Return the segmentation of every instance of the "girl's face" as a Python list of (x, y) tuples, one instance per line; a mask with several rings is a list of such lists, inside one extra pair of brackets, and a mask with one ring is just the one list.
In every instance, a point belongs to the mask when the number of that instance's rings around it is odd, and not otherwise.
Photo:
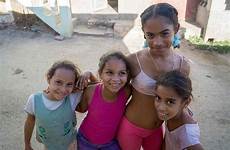
[(47, 93), (49, 99), (54, 100), (61, 100), (67, 96), (71, 93), (74, 87), (75, 83), (75, 75), (73, 71), (68, 69), (62, 68), (57, 68), (53, 76), (48, 80), (48, 84), (49, 90), (48, 95)]
[(172, 44), (172, 40), (175, 34), (174, 28), (175, 29), (173, 24), (170, 24), (168, 18), (161, 16), (156, 16), (158, 17), (151, 18), (147, 20), (143, 26), (144, 36), (145, 34), (146, 39), (151, 50), (155, 52), (156, 53), (162, 53), (169, 50)]
[(180, 116), (185, 106), (185, 104), (186, 102), (182, 100), (182, 98), (176, 93), (174, 89), (170, 87), (166, 87), (161, 85), (159, 85), (156, 90), (155, 93), (156, 94), (155, 99), (155, 105), (159, 119), (164, 120), (168, 120), (172, 119), (176, 117), (176, 118)]
[(115, 58), (112, 58), (105, 63), (104, 68), (103, 67), (101, 74), (100, 72), (100, 77), (104, 85), (104, 88), (109, 91), (113, 93), (117, 93), (122, 87), (124, 87), (127, 81), (128, 77), (127, 69), (125, 64), (123, 60)]

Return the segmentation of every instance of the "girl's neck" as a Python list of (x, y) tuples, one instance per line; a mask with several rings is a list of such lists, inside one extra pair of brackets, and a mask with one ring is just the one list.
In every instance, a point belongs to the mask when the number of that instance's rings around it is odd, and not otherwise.
[(152, 49), (149, 50), (152, 57), (155, 58), (160, 58), (164, 59), (169, 57), (172, 53), (172, 49), (170, 47), (169, 49), (162, 53), (158, 53), (154, 51), (156, 50), (150, 50)]
[(102, 85), (102, 89), (101, 92), (102, 96), (104, 99), (105, 100), (110, 102), (114, 102), (116, 100), (118, 93), (113, 93), (109, 91), (109, 90), (104, 87), (104, 85)]
[(47, 92), (43, 92), (44, 95), (48, 100), (53, 101), (61, 101), (56, 99), (50, 94), (52, 93)]
[(186, 119), (187, 117), (184, 111), (182, 111), (182, 112), (173, 118), (167, 121), (167, 127), (169, 131), (175, 130), (177, 128), (181, 126), (186, 123)]

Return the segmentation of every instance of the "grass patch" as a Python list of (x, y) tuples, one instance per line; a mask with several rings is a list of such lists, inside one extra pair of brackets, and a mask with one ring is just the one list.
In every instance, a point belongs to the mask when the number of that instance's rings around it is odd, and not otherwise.
[(202, 38), (195, 36), (191, 36), (193, 37), (189, 37), (188, 41), (192, 44), (197, 48), (203, 50), (215, 51), (221, 54), (223, 54), (230, 53), (230, 41), (219, 41), (209, 42), (205, 42)]

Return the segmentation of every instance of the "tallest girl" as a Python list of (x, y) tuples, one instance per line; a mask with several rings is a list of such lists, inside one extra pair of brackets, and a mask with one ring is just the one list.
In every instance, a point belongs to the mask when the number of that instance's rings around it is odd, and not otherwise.
[(176, 9), (169, 4), (165, 3), (158, 3), (147, 8), (141, 15), (142, 30), (149, 46), (148, 48), (139, 51), (135, 53), (128, 56), (128, 59), (131, 65), (131, 72), (132, 78), (131, 83), (133, 88), (132, 97), (130, 101), (127, 106), (125, 115), (122, 120), (120, 124), (120, 128), (118, 132), (118, 140), (122, 150), (140, 150), (141, 146), (145, 150), (160, 150), (162, 144), (163, 138), (162, 125), (162, 121), (158, 119), (154, 105), (154, 91), (151, 89), (154, 89), (157, 78), (164, 73), (174, 70), (178, 70), (183, 73), (187, 75), (189, 74), (190, 68), (187, 60), (183, 57), (173, 52), (172, 45), (172, 41), (179, 28), (178, 17), (178, 13)]

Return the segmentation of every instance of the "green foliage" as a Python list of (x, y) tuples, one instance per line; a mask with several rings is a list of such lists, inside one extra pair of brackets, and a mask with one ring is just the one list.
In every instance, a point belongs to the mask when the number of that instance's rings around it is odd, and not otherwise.
[(222, 54), (230, 53), (230, 41), (219, 41), (209, 42), (205, 42), (202, 38), (195, 36), (193, 36), (188, 39), (190, 43), (194, 45), (195, 47), (199, 49), (206, 50), (215, 51)]

